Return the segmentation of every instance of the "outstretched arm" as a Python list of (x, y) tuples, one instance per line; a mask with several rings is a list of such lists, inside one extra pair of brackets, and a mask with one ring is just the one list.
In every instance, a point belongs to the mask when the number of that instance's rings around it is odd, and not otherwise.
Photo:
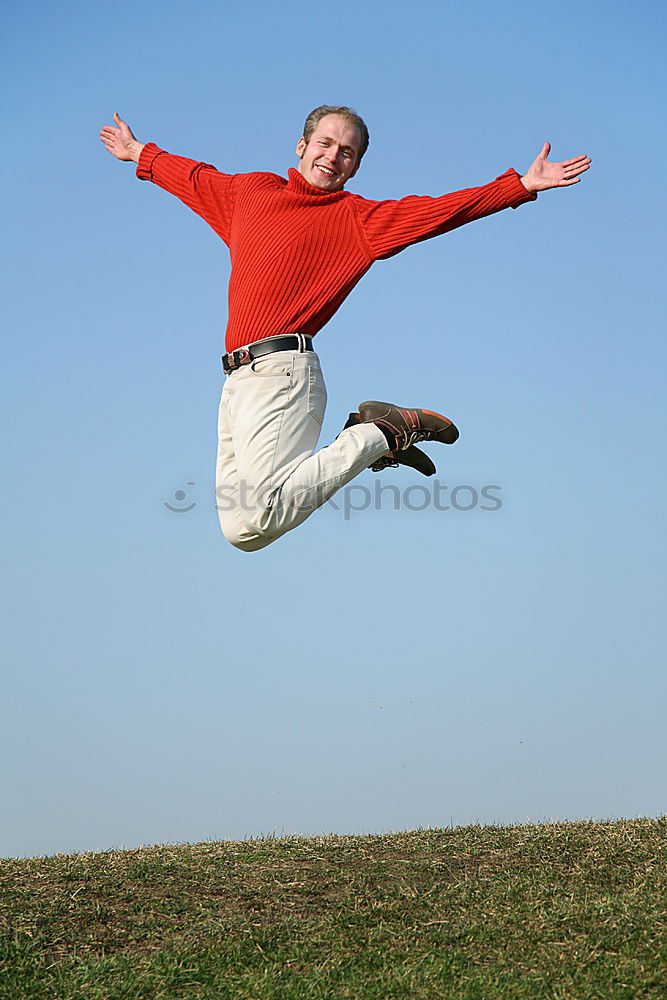
[(118, 113), (114, 113), (114, 120), (117, 127), (106, 125), (100, 131), (100, 139), (111, 154), (122, 161), (131, 161), (138, 163), (141, 152), (145, 144), (138, 142), (128, 125), (121, 119)]
[(100, 130), (100, 139), (110, 153), (120, 161), (131, 161), (137, 164), (137, 177), (142, 180), (149, 180), (176, 196), (197, 214), (203, 218), (225, 242), (229, 244), (231, 219), (235, 198), (235, 175), (222, 174), (211, 165), (168, 153), (153, 143), (142, 143), (137, 140), (129, 127), (118, 114), (114, 113), (115, 126), (107, 125)]
[(556, 187), (563, 187), (579, 183), (581, 179), (579, 175), (589, 169), (591, 160), (587, 155), (583, 154), (562, 162), (553, 163), (546, 160), (551, 148), (550, 143), (547, 142), (524, 176), (520, 180), (529, 192), (534, 193)]
[(481, 186), (453, 192), (435, 198), (428, 196), (408, 196), (398, 200), (370, 201), (355, 195), (349, 200), (356, 212), (374, 260), (385, 259), (416, 243), (448, 232), (476, 220), (508, 208), (513, 208), (536, 199), (537, 195), (528, 191), (515, 170), (510, 169), (493, 181)]

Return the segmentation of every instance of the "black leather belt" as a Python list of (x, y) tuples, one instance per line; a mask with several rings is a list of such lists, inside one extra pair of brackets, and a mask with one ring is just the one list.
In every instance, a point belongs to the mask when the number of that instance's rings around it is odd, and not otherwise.
[(222, 356), (222, 364), (223, 370), (227, 374), (260, 357), (279, 351), (297, 351), (301, 353), (312, 350), (312, 337), (301, 334), (288, 335), (272, 337), (261, 340)]

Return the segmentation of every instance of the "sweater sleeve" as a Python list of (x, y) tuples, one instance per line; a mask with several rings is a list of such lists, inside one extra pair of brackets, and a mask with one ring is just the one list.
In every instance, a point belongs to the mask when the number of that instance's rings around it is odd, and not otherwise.
[(152, 142), (145, 145), (141, 152), (136, 172), (137, 177), (142, 180), (149, 180), (177, 197), (208, 223), (227, 245), (229, 244), (231, 221), (236, 193), (236, 182), (239, 175), (223, 174), (211, 165), (165, 152)]
[(394, 255), (412, 244), (440, 235), (470, 222), (510, 207), (515, 208), (527, 201), (534, 201), (538, 195), (526, 191), (516, 170), (510, 169), (493, 181), (483, 186), (461, 190), (440, 197), (410, 196), (398, 200), (372, 201), (355, 197), (354, 206), (374, 260), (385, 259)]

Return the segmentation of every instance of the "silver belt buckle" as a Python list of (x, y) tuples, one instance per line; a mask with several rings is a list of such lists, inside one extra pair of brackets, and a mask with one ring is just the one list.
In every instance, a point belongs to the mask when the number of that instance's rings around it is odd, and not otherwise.
[(241, 349), (227, 353), (223, 358), (223, 369), (225, 369), (225, 362), (226, 364), (226, 370), (235, 371), (243, 365), (249, 363), (252, 359), (248, 349)]

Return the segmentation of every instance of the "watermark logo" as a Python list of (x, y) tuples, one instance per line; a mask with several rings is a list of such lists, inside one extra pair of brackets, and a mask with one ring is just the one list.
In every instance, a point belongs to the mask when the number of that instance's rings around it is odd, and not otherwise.
[(369, 510), (382, 510), (388, 508), (396, 511), (423, 512), (429, 510), (440, 512), (469, 512), (475, 510), (494, 512), (502, 510), (503, 502), (501, 497), (502, 487), (498, 484), (486, 484), (478, 487), (471, 484), (460, 484), (450, 487), (436, 477), (428, 485), (415, 484), (402, 488), (394, 484), (385, 484), (378, 480), (374, 483), (372, 488), (361, 484), (349, 484), (328, 500), (327, 504), (337, 511), (342, 511), (345, 520), (350, 520), (353, 514)]
[[(371, 487), (357, 483), (348, 484), (331, 495), (322, 487), (307, 490), (287, 501), (273, 488), (258, 491), (241, 480), (237, 486), (222, 485), (216, 489), (214, 507), (220, 512), (230, 512), (236, 509), (250, 513), (287, 504), (298, 511), (311, 513), (322, 505), (342, 514), (345, 521), (363, 512), (384, 510), (416, 512), (434, 511), (440, 513), (452, 512), (465, 513), (473, 511), (498, 512), (503, 508), (502, 489), (501, 484), (458, 484), (451, 486), (437, 478), (429, 479), (428, 485), (413, 484), (403, 488), (376, 480)], [(180, 514), (192, 511), (197, 505), (182, 488), (173, 493), (173, 502), (164, 501), (163, 506), (171, 512)], [(186, 486), (195, 487), (196, 481), (187, 481)]]
[[(188, 513), (194, 509), (197, 505), (195, 500), (185, 506), (181, 505), (188, 499), (188, 495), (186, 491), (182, 489), (177, 489), (173, 494), (173, 498), (180, 506), (175, 506), (167, 501), (163, 501), (163, 506), (173, 513)], [(185, 486), (192, 487), (197, 486), (195, 481), (187, 481)]]

